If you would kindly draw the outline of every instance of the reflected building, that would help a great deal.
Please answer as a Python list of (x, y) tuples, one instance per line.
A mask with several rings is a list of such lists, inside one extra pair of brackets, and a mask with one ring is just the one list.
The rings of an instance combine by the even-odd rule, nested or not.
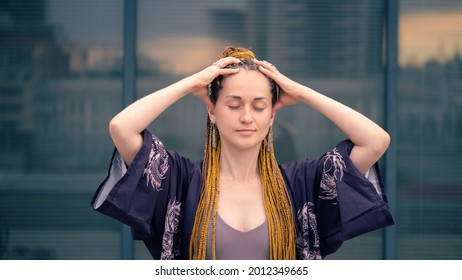
[(382, 70), (382, 44), (384, 5), (384, 1), (371, 1), (365, 0), (357, 1), (353, 4), (349, 2), (333, 0), (312, 0), (308, 1), (292, 0), (273, 0), (267, 1), (249, 0), (249, 9), (249, 36), (250, 44), (259, 53), (275, 64), (285, 73), (293, 77), (358, 78), (380, 74)]
[[(46, 23), (46, 1), (33, 1), (0, 3), (3, 19), (0, 23), (0, 57), (2, 65), (0, 72), (0, 170), (20, 170), (27, 169), (35, 171), (84, 170), (94, 170), (107, 164), (107, 158), (112, 149), (108, 135), (107, 124), (110, 117), (120, 110), (121, 92), (120, 66), (115, 62), (109, 62), (109, 70), (94, 71), (85, 67), (85, 58), (88, 54), (87, 50), (74, 47), (68, 47), (58, 41), (54, 28)], [(105, 71), (110, 74), (101, 75)]]
[[(407, 67), (401, 68), (398, 92), (399, 116), (398, 122), (400, 154), (402, 158), (400, 172), (400, 178), (405, 181), (421, 177), (420, 172), (425, 168), (425, 182), (432, 187), (439, 188), (442, 183), (458, 181), (460, 177), (460, 155), (462, 151), (462, 62), (460, 54), (456, 54), (452, 60), (443, 64), (435, 61), (429, 61), (423, 68)], [(424, 152), (426, 160), (421, 159)], [(436, 187), (433, 182), (440, 182)]]
[[(112, 146), (106, 128), (110, 118), (120, 110), (121, 82), (119, 56), (98, 72), (86, 68), (86, 59), (91, 51), (57, 44), (53, 29), (44, 22), (45, 1), (29, 2), (35, 12), (26, 16), (7, 11), (9, 21), (2, 21), (1, 29), (2, 43), (0, 53), (5, 66), (0, 73), (0, 151), (3, 159), (1, 164), (3, 169), (32, 167), (37, 170), (59, 168), (66, 170), (75, 168), (90, 169), (105, 165)], [(382, 117), (383, 80), (381, 64), (383, 4), (371, 1), (360, 1), (353, 5), (344, 4), (340, 1), (312, 1), (250, 0), (246, 11), (239, 10), (214, 9), (209, 12), (210, 32), (233, 43), (250, 46), (258, 55), (275, 63), (281, 71), (303, 83), (326, 92), (330, 96), (355, 108), (379, 122)], [(460, 149), (462, 117), (459, 109), (462, 105), (458, 93), (462, 92), (460, 84), (461, 58), (457, 55), (453, 61), (445, 65), (430, 62), (423, 71), (428, 73), (423, 84), (407, 83), (405, 77), (400, 85), (400, 108), (407, 108), (401, 113), (400, 123), (418, 137), (422, 126), (425, 139), (445, 144), (444, 149)], [(298, 157), (297, 153), (311, 154), (304, 143), (316, 142), (343, 137), (323, 117), (316, 114), (306, 116), (306, 109), (295, 107), (277, 114), (281, 117), (280, 133), (301, 142), (290, 154)], [(193, 150), (194, 143), (178, 141), (175, 136), (179, 133), (200, 135), (202, 125), (178, 122), (176, 132), (168, 128), (158, 128), (174, 146)], [(140, 92), (145, 93), (164, 84), (167, 74), (155, 73), (157, 77), (154, 81), (147, 75), (149, 83), (143, 80)], [(185, 112), (198, 109), (189, 102), (180, 102), (175, 112)], [(423, 74), (420, 69), (402, 69), (404, 77)], [(181, 119), (183, 114), (172, 112), (165, 113), (173, 120)], [(406, 149), (414, 147), (411, 140), (402, 139)], [(298, 129), (304, 127), (316, 127), (316, 132)], [(297, 127), (287, 128), (284, 123), (297, 124)], [(424, 96), (420, 95), (422, 85), (426, 90)], [(448, 80), (446, 73), (457, 76)], [(412, 106), (416, 101), (420, 102), (420, 106)], [(199, 155), (201, 151), (194, 151), (194, 155)], [(30, 158), (47, 160), (26, 160)]]
[[(462, 148), (462, 60), (459, 54), (456, 54), (452, 60), (445, 63), (441, 63), (434, 61), (429, 61), (422, 68), (408, 67), (401, 68), (401, 75), (399, 91), (400, 92), (399, 101), (402, 105), (399, 112), (401, 129), (406, 129), (408, 138), (403, 139), (404, 148), (409, 151), (415, 151), (416, 147), (415, 142), (418, 139), (426, 144), (428, 150), (445, 150), (455, 152)], [(438, 143), (442, 146), (433, 146)]]
[(44, 81), (36, 91), (34, 102), (36, 107), (35, 120), (36, 132), (33, 143), (33, 170), (61, 172), (75, 170), (86, 171), (95, 171), (106, 165), (111, 154), (113, 147), (108, 131), (108, 124), (110, 119), (120, 108), (121, 80), (102, 78), (68, 78), (51, 81)]
[[(67, 58), (63, 51), (57, 43), (54, 34), (53, 28), (45, 23), (45, 1), (23, 1), (19, 2), (9, 1), (1, 2), (0, 7), (2, 19), (0, 23), (0, 60), (2, 64), (0, 75), (0, 151), (2, 158), (0, 165), (0, 169), (22, 169), (29, 166), (33, 151), (33, 144), (37, 131), (35, 114), (36, 106), (34, 98), (35, 91), (39, 85), (40, 80), (65, 75), (67, 70)], [(24, 5), (28, 12), (24, 14)]]
[(212, 37), (222, 39), (227, 41), (229, 45), (240, 45), (244, 46), (247, 45), (247, 36), (246, 25), (247, 16), (246, 12), (241, 10), (235, 9), (214, 9), (209, 12), (211, 31)]
[[(120, 225), (93, 213), (89, 207), (89, 199), (96, 186), (104, 177), (114, 147), (108, 132), (108, 122), (122, 107), (122, 44), (123, 2), (101, 1), (82, 1), (77, 4), (82, 10), (62, 9), (75, 2), (53, 1), (60, 4), (55, 13), (76, 12), (68, 24), (82, 27), (81, 19), (95, 11), (97, 20), (85, 26), (96, 26), (118, 38), (110, 41), (98, 37), (88, 41), (72, 41), (72, 35), (87, 34), (87, 29), (66, 30), (62, 22), (53, 22), (47, 13), (52, 1), (39, 0), (19, 1), (0, 1), (0, 258), (28, 258), (111, 259), (119, 257)], [(384, 1), (284, 0), (248, 0), (246, 9), (225, 9), (227, 4), (216, 4), (201, 20), (209, 22), (202, 34), (211, 34), (227, 42), (251, 47), (259, 57), (270, 61), (289, 76), (354, 108), (381, 124), (384, 113), (384, 73), (382, 68)], [(400, 251), (409, 251), (409, 257), (460, 258), (460, 252), (444, 249), (460, 247), (461, 215), (460, 174), (462, 143), (462, 59), (459, 53), (446, 63), (429, 62), (421, 68), (403, 67), (398, 74), (398, 134), (391, 137), (398, 141), (398, 166), (394, 167), (399, 177), (397, 222)], [(279, 111), (274, 127), (275, 146), (281, 163), (321, 154), (346, 136), (319, 112), (298, 105)], [(151, 130), (170, 148), (194, 160), (202, 158), (206, 115), (203, 103), (190, 94), (164, 112)], [(159, 65), (138, 53), (137, 86), (138, 97), (181, 79), (178, 73), (164, 73)], [(107, 18), (116, 19), (107, 30), (99, 24), (104, 12)], [(168, 14), (183, 24), (181, 16), (189, 10), (185, 9)], [(161, 23), (168, 34), (179, 35), (166, 23)], [(368, 251), (362, 250), (360, 258), (372, 256)], [(141, 10), (151, 1), (138, 1)], [(209, 9), (211, 4), (196, 5), (198, 9)], [(156, 46), (161, 53), (169, 46)], [(108, 5), (118, 6), (113, 10), (108, 9)]]
[[(362, 0), (354, 3), (332, 0), (323, 1), (319, 0), (302, 1), (298, 0), (249, 0), (247, 26), (249, 44), (259, 56), (274, 63), (280, 71), (292, 78), (356, 109), (378, 122), (383, 124), (383, 77), (382, 54), (383, 23), (385, 7), (383, 2)], [(298, 144), (296, 151), (299, 155), (318, 154), (321, 150), (313, 150), (309, 147), (322, 146), (324, 150), (331, 148), (336, 142), (326, 142), (325, 139), (342, 139), (343, 135), (328, 121), (321, 115), (308, 113), (304, 107), (295, 107), (288, 110), (283, 110), (277, 114), (289, 123), (297, 124), (297, 128), (289, 130), (297, 133), (291, 136), (296, 139)], [(307, 127), (316, 129), (306, 130)], [(280, 133), (287, 130), (282, 128)]]

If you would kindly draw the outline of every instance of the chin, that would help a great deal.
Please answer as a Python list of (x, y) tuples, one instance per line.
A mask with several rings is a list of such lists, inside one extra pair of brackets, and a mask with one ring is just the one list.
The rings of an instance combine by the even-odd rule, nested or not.
[(242, 150), (248, 150), (259, 149), (261, 145), (261, 142), (257, 142), (259, 143), (253, 143), (237, 145), (236, 148)]

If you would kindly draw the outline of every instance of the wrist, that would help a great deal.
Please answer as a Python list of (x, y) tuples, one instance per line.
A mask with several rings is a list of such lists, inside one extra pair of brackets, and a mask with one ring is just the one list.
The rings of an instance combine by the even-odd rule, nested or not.
[(299, 91), (299, 99), (300, 101), (309, 105), (313, 101), (313, 97), (314, 99), (317, 92), (307, 86), (301, 85)]

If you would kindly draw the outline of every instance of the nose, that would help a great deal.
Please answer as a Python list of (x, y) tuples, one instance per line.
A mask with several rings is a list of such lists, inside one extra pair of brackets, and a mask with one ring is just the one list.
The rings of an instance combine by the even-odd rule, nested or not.
[(247, 124), (252, 123), (253, 119), (251, 112), (251, 109), (245, 106), (241, 112), (240, 121)]

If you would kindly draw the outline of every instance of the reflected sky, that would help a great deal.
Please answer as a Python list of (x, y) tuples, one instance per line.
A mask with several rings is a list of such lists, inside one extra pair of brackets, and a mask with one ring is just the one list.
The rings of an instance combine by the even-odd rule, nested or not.
[(445, 62), (453, 59), (456, 53), (462, 54), (462, 9), (452, 11), (421, 11), (404, 14), (400, 17), (399, 32), (399, 59), (400, 65), (422, 66), (429, 60), (436, 60), (440, 62)]
[[(196, 0), (189, 5), (185, 5), (188, 1), (180, 0), (158, 1), (143, 1), (139, 0), (138, 34), (138, 46), (144, 57), (158, 61), (162, 70), (180, 74), (190, 73), (198, 69), (214, 59), (218, 50), (228, 44), (210, 35), (210, 10), (228, 8), (246, 11), (248, 0), (228, 1), (224, 3), (220, 1)], [(443, 62), (453, 59), (456, 53), (462, 53), (462, 1), (456, 0), (433, 1), (429, 0), (405, 0), (400, 2), (399, 43), (399, 63), (403, 66), (421, 66), (431, 59)], [(105, 45), (106, 51), (112, 45), (120, 46), (122, 30), (123, 1), (74, 1), (52, 0), (47, 3), (47, 16), (49, 23), (56, 27), (61, 40), (66, 43), (87, 48), (99, 48), (91, 45), (93, 41)], [(92, 65), (96, 65), (106, 58), (102, 54), (94, 56), (88, 63)], [(184, 61), (193, 56), (196, 63), (184, 63)], [(110, 8), (114, 12), (106, 12)]]
[[(76, 42), (82, 42), (86, 43), (105, 39), (109, 42), (118, 42), (123, 26), (119, 19), (123, 17), (123, 1), (103, 0), (82, 0), (78, 1), (68, 0), (48, 0), (47, 5), (47, 16), (51, 24), (59, 27), (69, 40)], [(149, 29), (138, 29), (138, 38), (141, 43), (153, 40), (152, 36), (171, 36), (171, 34), (185, 35), (192, 34), (203, 36), (209, 29), (209, 11), (213, 9), (246, 9), (247, 0), (222, 1), (196, 0), (189, 5), (185, 5), (188, 1), (180, 0), (156, 1), (138, 0), (138, 15), (143, 15), (144, 11), (149, 11), (149, 15), (138, 18), (138, 26), (149, 26)], [(106, 12), (111, 9), (114, 12)]]

